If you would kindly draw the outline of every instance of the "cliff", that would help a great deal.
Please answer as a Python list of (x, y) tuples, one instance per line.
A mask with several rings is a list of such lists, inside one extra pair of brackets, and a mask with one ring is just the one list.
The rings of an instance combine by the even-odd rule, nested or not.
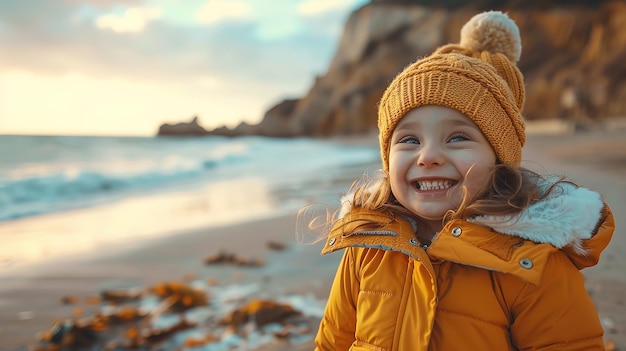
[(158, 131), (158, 135), (167, 136), (202, 136), (207, 134), (208, 132), (199, 124), (197, 116), (194, 116), (190, 122), (182, 122), (174, 124), (169, 124), (165, 123), (160, 126)]
[[(518, 1), (489, 2), (452, 8), (426, 6), (407, 1), (374, 1), (353, 12), (347, 21), (336, 53), (325, 74), (317, 78), (308, 93), (299, 99), (284, 101), (269, 110), (258, 125), (243, 124), (234, 129), (220, 128), (207, 133), (220, 135), (311, 136), (345, 135), (366, 132), (376, 128), (377, 103), (387, 85), (399, 71), (418, 57), (428, 55), (442, 44), (459, 41), (459, 31), (463, 24), (477, 12), (487, 9), (505, 10), (518, 25), (522, 36), (523, 50), (519, 67), (525, 78), (527, 93), (524, 115), (527, 120), (558, 118), (572, 119), (582, 124), (602, 118), (626, 115), (626, 2), (617, 0), (590, 2), (579, 1), (566, 3), (539, 1), (531, 8)], [(484, 8), (486, 3), (505, 4)]]

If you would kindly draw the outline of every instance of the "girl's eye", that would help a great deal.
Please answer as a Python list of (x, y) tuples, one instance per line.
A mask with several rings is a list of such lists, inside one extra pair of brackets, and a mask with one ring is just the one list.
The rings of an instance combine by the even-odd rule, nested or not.
[(407, 136), (402, 138), (398, 141), (398, 143), (415, 144), (420, 144), (419, 140), (416, 138), (411, 136)]
[(467, 135), (463, 133), (455, 133), (449, 138), (449, 142), (456, 142), (460, 141), (471, 140), (471, 138)]

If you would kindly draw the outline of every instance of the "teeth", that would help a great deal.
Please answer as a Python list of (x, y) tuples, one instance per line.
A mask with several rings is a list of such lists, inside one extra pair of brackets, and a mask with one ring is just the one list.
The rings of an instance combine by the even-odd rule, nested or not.
[(448, 180), (440, 180), (432, 181), (425, 180), (421, 181), (416, 182), (419, 190), (441, 190), (449, 188), (452, 186), (452, 182)]

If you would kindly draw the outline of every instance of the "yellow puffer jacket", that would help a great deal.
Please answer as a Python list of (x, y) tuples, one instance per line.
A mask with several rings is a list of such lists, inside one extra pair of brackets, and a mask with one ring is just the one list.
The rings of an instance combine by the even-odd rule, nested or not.
[[(608, 245), (614, 229), (613, 215), (598, 194), (587, 189), (564, 185), (562, 191), (513, 218), (479, 217), (470, 221), (452, 220), (438, 233), (430, 246), (422, 246), (416, 239), (414, 225), (408, 220), (385, 213), (349, 207), (330, 233), (322, 254), (346, 248), (335, 278), (316, 340), (317, 350), (396, 350), (405, 351), (440, 350), (603, 350), (603, 330), (593, 303), (587, 293), (580, 269), (596, 264), (603, 249)], [(363, 230), (363, 221), (379, 223), (375, 230)]]

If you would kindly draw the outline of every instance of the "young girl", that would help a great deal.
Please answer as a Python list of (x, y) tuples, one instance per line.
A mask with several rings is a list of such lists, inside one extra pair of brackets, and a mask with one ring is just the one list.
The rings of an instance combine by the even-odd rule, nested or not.
[(521, 111), (525, 95), (522, 75), (516, 66), (522, 49), (518, 28), (510, 18), (501, 12), (485, 12), (474, 17), (462, 28), (460, 44), (442, 46), (433, 54), (410, 65), (391, 82), (380, 102), (378, 122), (383, 171), (380, 178), (356, 183), (334, 219), (323, 253), (345, 249), (316, 338), (317, 350), (603, 350), (603, 332), (596, 310), (586, 291), (581, 269), (595, 264), (612, 236), (614, 225), (612, 214), (599, 194), (556, 177), (544, 177), (520, 167), (525, 134)]

